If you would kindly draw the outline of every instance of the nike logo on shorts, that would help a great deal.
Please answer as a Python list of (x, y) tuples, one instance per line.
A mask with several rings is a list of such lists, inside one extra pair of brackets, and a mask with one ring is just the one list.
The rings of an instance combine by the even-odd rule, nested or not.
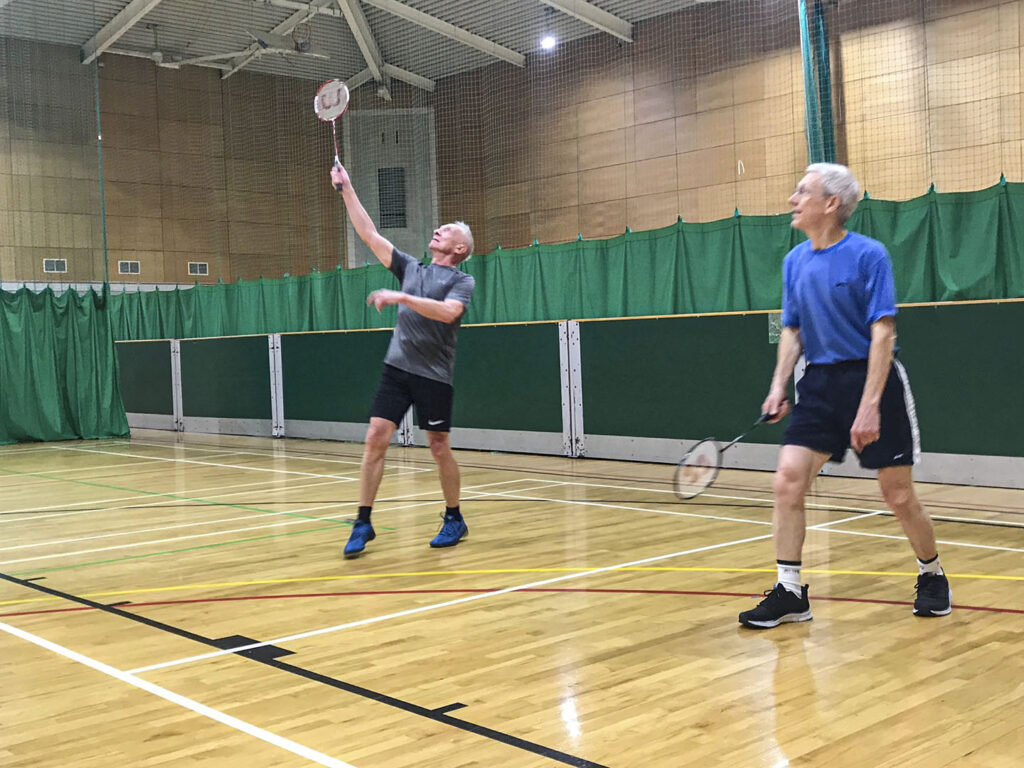
[(442, 419), (443, 420), (428, 420), (428, 426), (435, 426), (443, 424), (446, 421)]

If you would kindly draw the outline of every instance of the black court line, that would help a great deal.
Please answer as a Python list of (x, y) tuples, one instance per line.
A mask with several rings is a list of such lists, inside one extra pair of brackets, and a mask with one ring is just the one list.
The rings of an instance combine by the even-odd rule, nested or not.
[[(447, 725), (577, 768), (609, 768), (603, 765), (490, 728), (448, 715), (448, 711), (465, 706), (458, 703), (437, 709), (431, 709), (278, 660), (278, 656), (294, 653), (274, 646), (240, 652), (234, 655), (319, 683)], [(249, 640), (240, 636), (214, 639), (150, 618), (122, 610), (114, 605), (104, 604), (0, 572), (0, 579), (21, 586), (123, 618), (220, 650), (236, 647), (230, 643), (239, 638)]]
[(452, 711), (466, 707), (468, 705), (458, 702), (451, 703), (452, 704), (437, 708), (433, 712), (440, 714), (445, 714)]

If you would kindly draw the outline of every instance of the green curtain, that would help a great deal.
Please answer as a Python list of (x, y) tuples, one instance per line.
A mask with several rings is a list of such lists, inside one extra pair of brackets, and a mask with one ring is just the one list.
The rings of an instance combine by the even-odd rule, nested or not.
[[(462, 266), (478, 283), (465, 323), (509, 322), (778, 309), (781, 301), (781, 265), (784, 254), (804, 237), (790, 227), (788, 214), (773, 216), (738, 216), (710, 223), (678, 223), (661, 229), (628, 233), (611, 239), (529, 247), (476, 256)], [(1004, 183), (973, 193), (940, 194), (934, 191), (906, 203), (864, 199), (849, 226), (885, 243), (891, 252), (900, 303), (1024, 297), (1024, 184)], [(109, 300), (117, 339), (151, 339), (386, 327), (394, 324), (394, 308), (378, 313), (365, 305), (366, 296), (376, 288), (397, 286), (393, 277), (379, 266), (279, 279), (113, 295)]]
[(15, 292), (0, 291), (0, 443), (125, 436), (129, 431), (119, 387), (117, 361), (108, 313), (109, 293), (91, 291), (83, 297), (72, 289), (56, 295), (49, 287), (37, 294), (24, 287)]

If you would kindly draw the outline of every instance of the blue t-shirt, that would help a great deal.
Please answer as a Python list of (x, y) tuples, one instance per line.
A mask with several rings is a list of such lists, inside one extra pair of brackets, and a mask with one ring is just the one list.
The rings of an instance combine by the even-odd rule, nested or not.
[(783, 263), (783, 301), (782, 324), (787, 327), (799, 328), (807, 362), (811, 364), (825, 364), (851, 360), (867, 359), (871, 340), (870, 326), (883, 317), (897, 314), (894, 281), (888, 253), (880, 242), (850, 231), (839, 243), (822, 250), (814, 250), (809, 239), (791, 250)]

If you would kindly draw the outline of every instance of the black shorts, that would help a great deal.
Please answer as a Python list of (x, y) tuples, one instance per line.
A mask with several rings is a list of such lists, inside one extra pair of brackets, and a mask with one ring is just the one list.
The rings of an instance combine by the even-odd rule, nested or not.
[(371, 417), (384, 418), (399, 425), (410, 405), (415, 405), (419, 427), (424, 430), (443, 432), (449, 432), (453, 398), (453, 387), (449, 384), (413, 374), (385, 364), (371, 411)]
[[(824, 365), (809, 365), (797, 386), (797, 400), (783, 438), (783, 445), (797, 445), (830, 455), (830, 462), (841, 462), (850, 446), (850, 432), (860, 404), (867, 372), (867, 360), (856, 360)], [(879, 469), (891, 466), (912, 465), (918, 460), (920, 449), (919, 434), (913, 399), (905, 370), (899, 362), (894, 361), (884, 388), (880, 408), (880, 438), (858, 454), (861, 466), (867, 469)]]

